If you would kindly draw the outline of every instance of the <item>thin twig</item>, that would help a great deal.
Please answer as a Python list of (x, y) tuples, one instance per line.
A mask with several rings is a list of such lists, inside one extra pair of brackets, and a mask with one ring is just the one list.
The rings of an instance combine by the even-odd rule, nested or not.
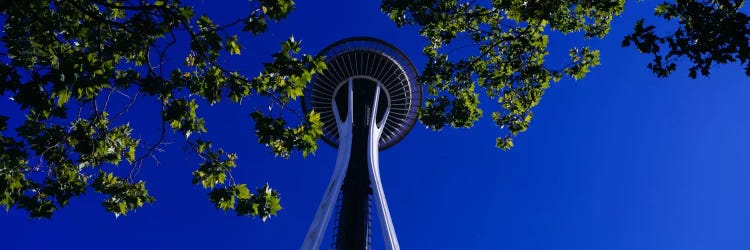
[[(155, 151), (158, 150), (158, 146), (161, 145), (165, 137), (166, 131), (166, 122), (162, 121), (161, 131), (160, 136), (156, 143), (151, 146), (145, 153), (136, 158), (136, 161), (140, 161), (144, 159), (146, 157), (150, 155)], [(162, 106), (162, 112), (165, 108), (165, 106), (163, 103)]]
[[(140, 93), (140, 91), (138, 91), (130, 100), (130, 102), (121, 110), (111, 119), (113, 121), (120, 117), (121, 116), (126, 112), (127, 112), (132, 105), (133, 105), (137, 98)], [(126, 94), (125, 96), (127, 96)], [(118, 92), (119, 94), (119, 91)]]
[(109, 92), (106, 97), (103, 107), (103, 110), (106, 111), (108, 106), (109, 101), (111, 96), (114, 91), (114, 88), (110, 88), (109, 91)]

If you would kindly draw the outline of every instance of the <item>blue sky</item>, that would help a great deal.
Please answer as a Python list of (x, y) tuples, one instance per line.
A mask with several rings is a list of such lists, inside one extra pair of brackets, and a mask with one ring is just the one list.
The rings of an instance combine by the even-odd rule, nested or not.
[[(658, 79), (645, 68), (649, 59), (632, 48), (620, 48), (620, 42), (640, 16), (652, 20), (653, 2), (629, 3), (623, 15), (615, 19), (611, 33), (602, 40), (581, 41), (577, 35), (550, 37), (553, 61), (571, 46), (586, 44), (601, 49), (601, 63), (583, 80), (575, 81), (568, 79), (553, 85), (544, 95), (528, 131), (518, 136), (513, 149), (506, 153), (494, 148), (494, 138), (501, 134), (486, 115), (471, 129), (447, 129), (435, 133), (418, 124), (402, 142), (380, 154), (383, 183), (402, 249), (750, 249), (747, 227), (750, 223), (750, 154), (746, 153), (750, 123), (750, 86), (739, 65), (719, 65), (708, 78), (689, 79), (684, 63), (669, 79)], [(284, 210), (265, 223), (216, 210), (208, 201), (205, 190), (191, 184), (191, 172), (197, 168), (197, 159), (185, 151), (179, 135), (171, 135), (171, 144), (159, 155), (160, 165), (150, 162), (139, 173), (158, 202), (117, 219), (98, 205), (102, 197), (94, 193), (71, 201), (70, 206), (57, 212), (51, 220), (29, 219), (26, 212), (14, 210), (0, 216), (2, 249), (134, 249), (299, 249), (326, 186), (335, 161), (335, 150), (322, 143), (316, 155), (306, 159), (296, 156), (289, 160), (276, 159), (258, 144), (252, 132), (251, 119), (247, 116), (260, 101), (251, 100), (240, 105), (201, 106), (200, 112), (207, 118), (208, 136), (223, 148), (240, 154), (234, 177), (256, 187), (268, 182), (281, 193)], [(398, 29), (379, 10), (378, 1), (300, 1), (288, 19), (270, 26), (264, 37), (239, 36), (245, 50), (227, 63), (254, 76), (280, 42), (291, 35), (302, 41), (303, 52), (313, 54), (334, 41), (351, 36), (373, 36), (392, 43), (405, 52), (421, 70), (425, 62), (420, 50), (424, 42), (413, 27)], [(147, 138), (157, 135), (159, 114), (153, 110), (154, 103), (146, 101), (133, 106), (130, 118), (139, 129), (135, 134)], [(204, 1), (195, 10), (227, 20), (244, 15), (246, 2), (238, 0), (237, 8), (223, 1)], [(492, 103), (484, 99), (485, 114), (491, 113)], [(378, 233), (374, 239), (376, 248), (382, 244)], [(3, 99), (2, 110), (13, 106)]]

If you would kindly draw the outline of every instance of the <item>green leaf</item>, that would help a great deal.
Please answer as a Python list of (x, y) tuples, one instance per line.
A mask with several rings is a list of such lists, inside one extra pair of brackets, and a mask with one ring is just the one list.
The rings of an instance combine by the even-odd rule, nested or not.
[(58, 97), (57, 104), (58, 107), (62, 107), (65, 103), (67, 103), (70, 97), (70, 89), (66, 88), (65, 88), (58, 92), (57, 93)]
[(226, 40), (226, 49), (233, 55), (240, 55), (240, 47), (238, 43), (237, 42), (238, 38), (237, 35), (234, 35)]
[(249, 190), (246, 186), (245, 184), (239, 184), (233, 186), (233, 194), (239, 199), (249, 199), (251, 196)]

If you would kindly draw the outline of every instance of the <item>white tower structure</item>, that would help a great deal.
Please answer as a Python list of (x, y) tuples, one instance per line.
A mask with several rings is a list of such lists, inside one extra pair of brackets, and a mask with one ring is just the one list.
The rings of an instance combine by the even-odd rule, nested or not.
[(400, 249), (382, 186), (378, 158), (379, 152), (397, 143), (411, 130), (417, 119), (417, 111), (421, 103), (421, 89), (416, 80), (416, 69), (410, 60), (397, 48), (381, 40), (367, 37), (353, 37), (333, 43), (320, 52), (326, 59), (328, 70), (317, 76), (306, 90), (303, 106), (305, 110), (313, 109), (321, 114), (324, 125), (324, 141), (330, 145), (338, 148), (338, 155), (331, 179), (301, 248), (306, 249), (319, 249), (328, 224), (333, 214), (338, 214), (335, 236), (334, 249), (356, 250), (371, 248), (371, 207), (374, 202), (381, 227), (386, 249)]

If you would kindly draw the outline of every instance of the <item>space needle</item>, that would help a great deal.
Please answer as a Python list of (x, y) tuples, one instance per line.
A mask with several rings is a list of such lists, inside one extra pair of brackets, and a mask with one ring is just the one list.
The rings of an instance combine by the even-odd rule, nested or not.
[(315, 77), (306, 90), (303, 101), (303, 109), (307, 112), (314, 110), (320, 114), (323, 122), (323, 141), (339, 150), (332, 176), (304, 241), (301, 249), (319, 249), (331, 218), (335, 215), (334, 237), (333, 248), (341, 250), (371, 249), (371, 220), (373, 203), (379, 220), (386, 250), (399, 249), (398, 241), (381, 182), (380, 169), (378, 158), (379, 152), (394, 145), (404, 138), (415, 124), (422, 97), (421, 89), (416, 80), (416, 69), (406, 55), (394, 46), (379, 39), (367, 37), (352, 37), (335, 42), (322, 50), (318, 55), (325, 56), (328, 69)]

